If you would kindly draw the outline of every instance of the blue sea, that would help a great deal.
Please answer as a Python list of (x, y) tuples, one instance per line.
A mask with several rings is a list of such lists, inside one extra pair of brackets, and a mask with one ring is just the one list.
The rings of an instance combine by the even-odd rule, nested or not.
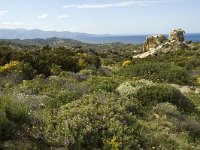
[[(98, 44), (105, 43), (120, 42), (126, 44), (130, 43), (131, 44), (142, 44), (145, 40), (148, 35), (138, 35), (134, 36), (115, 36), (95, 37), (91, 38), (77, 39), (83, 42)], [(200, 42), (200, 33), (192, 33), (190, 34), (185, 34), (185, 41)], [(166, 36), (167, 38), (167, 35)]]

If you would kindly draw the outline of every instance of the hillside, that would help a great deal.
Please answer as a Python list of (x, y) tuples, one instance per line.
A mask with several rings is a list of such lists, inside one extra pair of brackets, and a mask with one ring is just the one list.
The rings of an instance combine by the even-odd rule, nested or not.
[(99, 36), (94, 34), (80, 33), (64, 31), (62, 32), (52, 31), (44, 31), (37, 29), (30, 30), (22, 29), (0, 29), (0, 38), (3, 39), (31, 39), (40, 38), (44, 39), (56, 37), (59, 38), (71, 38), (73, 39), (87, 37), (94, 37)]
[[(152, 42), (146, 42), (145, 48), (141, 45), (125, 44), (119, 43), (97, 44), (89, 44), (73, 40), (52, 38), (45, 40), (40, 39), (28, 40), (12, 40), (0, 42), (0, 149), (6, 150), (15, 149), (60, 150), (68, 149), (72, 150), (81, 149), (85, 150), (94, 149), (122, 149), (139, 150), (143, 149), (156, 150), (200, 150), (200, 43), (187, 43), (180, 39), (179, 44), (187, 44), (187, 47), (176, 49), (176, 43), (171, 45), (171, 39), (159, 40), (156, 36), (149, 38)], [(137, 57), (132, 57), (156, 49), (156, 53), (143, 58)], [(164, 47), (168, 41), (171, 48)], [(160, 49), (160, 45), (165, 45)]]
[(82, 42), (70, 39), (64, 39), (58, 38), (52, 37), (54, 38), (41, 39), (43, 38), (31, 39), (22, 39), (24, 40), (18, 39), (3, 39), (0, 41), (5, 41), (12, 42), (25, 45), (33, 45), (42, 46), (49, 45), (53, 47), (66, 46), (76, 46), (83, 45), (83, 43)]

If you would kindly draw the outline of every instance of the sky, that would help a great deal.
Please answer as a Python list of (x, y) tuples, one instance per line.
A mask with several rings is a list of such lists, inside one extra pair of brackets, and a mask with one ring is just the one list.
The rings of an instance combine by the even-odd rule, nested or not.
[(188, 33), (200, 33), (200, 0), (0, 0), (0, 28), (13, 29), (17, 28), (34, 29), (39, 29), (47, 31), (63, 31), (80, 32), (96, 34), (104, 34), (127, 35), (133, 35), (158, 33), (167, 33), (172, 29), (181, 28)]

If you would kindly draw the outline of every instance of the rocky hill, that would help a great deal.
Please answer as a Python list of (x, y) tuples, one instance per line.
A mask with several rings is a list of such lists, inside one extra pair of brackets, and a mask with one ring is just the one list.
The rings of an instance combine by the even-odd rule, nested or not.
[(138, 55), (134, 56), (134, 58), (139, 57), (139, 58), (143, 58), (147, 57), (151, 55), (156, 55), (159, 53), (167, 53), (171, 51), (181, 50), (186, 49), (190, 49), (194, 48), (194, 47), (190, 41), (189, 42), (185, 42), (184, 39), (184, 33), (186, 32), (180, 29), (174, 29), (176, 30), (172, 30), (169, 34), (169, 38), (168, 39), (163, 35), (155, 35), (146, 37), (146, 39), (143, 45), (143, 53)]

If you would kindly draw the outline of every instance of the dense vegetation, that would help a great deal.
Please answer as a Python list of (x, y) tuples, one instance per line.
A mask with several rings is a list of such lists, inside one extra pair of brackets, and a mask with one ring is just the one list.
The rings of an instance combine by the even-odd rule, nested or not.
[(0, 149), (6, 150), (15, 149), (20, 150), (24, 149), (31, 150), (35, 149), (39, 150), (52, 149), (106, 149), (132, 149), (139, 150), (143, 149), (172, 150), (196, 150), (200, 149), (200, 91), (200, 51), (198, 43), (193, 44), (196, 48), (192, 50), (182, 50), (141, 59), (132, 59), (130, 56), (137, 52), (140, 46), (119, 44), (119, 43), (98, 46), (92, 45), (76, 45), (51, 47), (49, 45), (41, 47), (37, 46), (21, 46), (11, 43), (0, 43)]

